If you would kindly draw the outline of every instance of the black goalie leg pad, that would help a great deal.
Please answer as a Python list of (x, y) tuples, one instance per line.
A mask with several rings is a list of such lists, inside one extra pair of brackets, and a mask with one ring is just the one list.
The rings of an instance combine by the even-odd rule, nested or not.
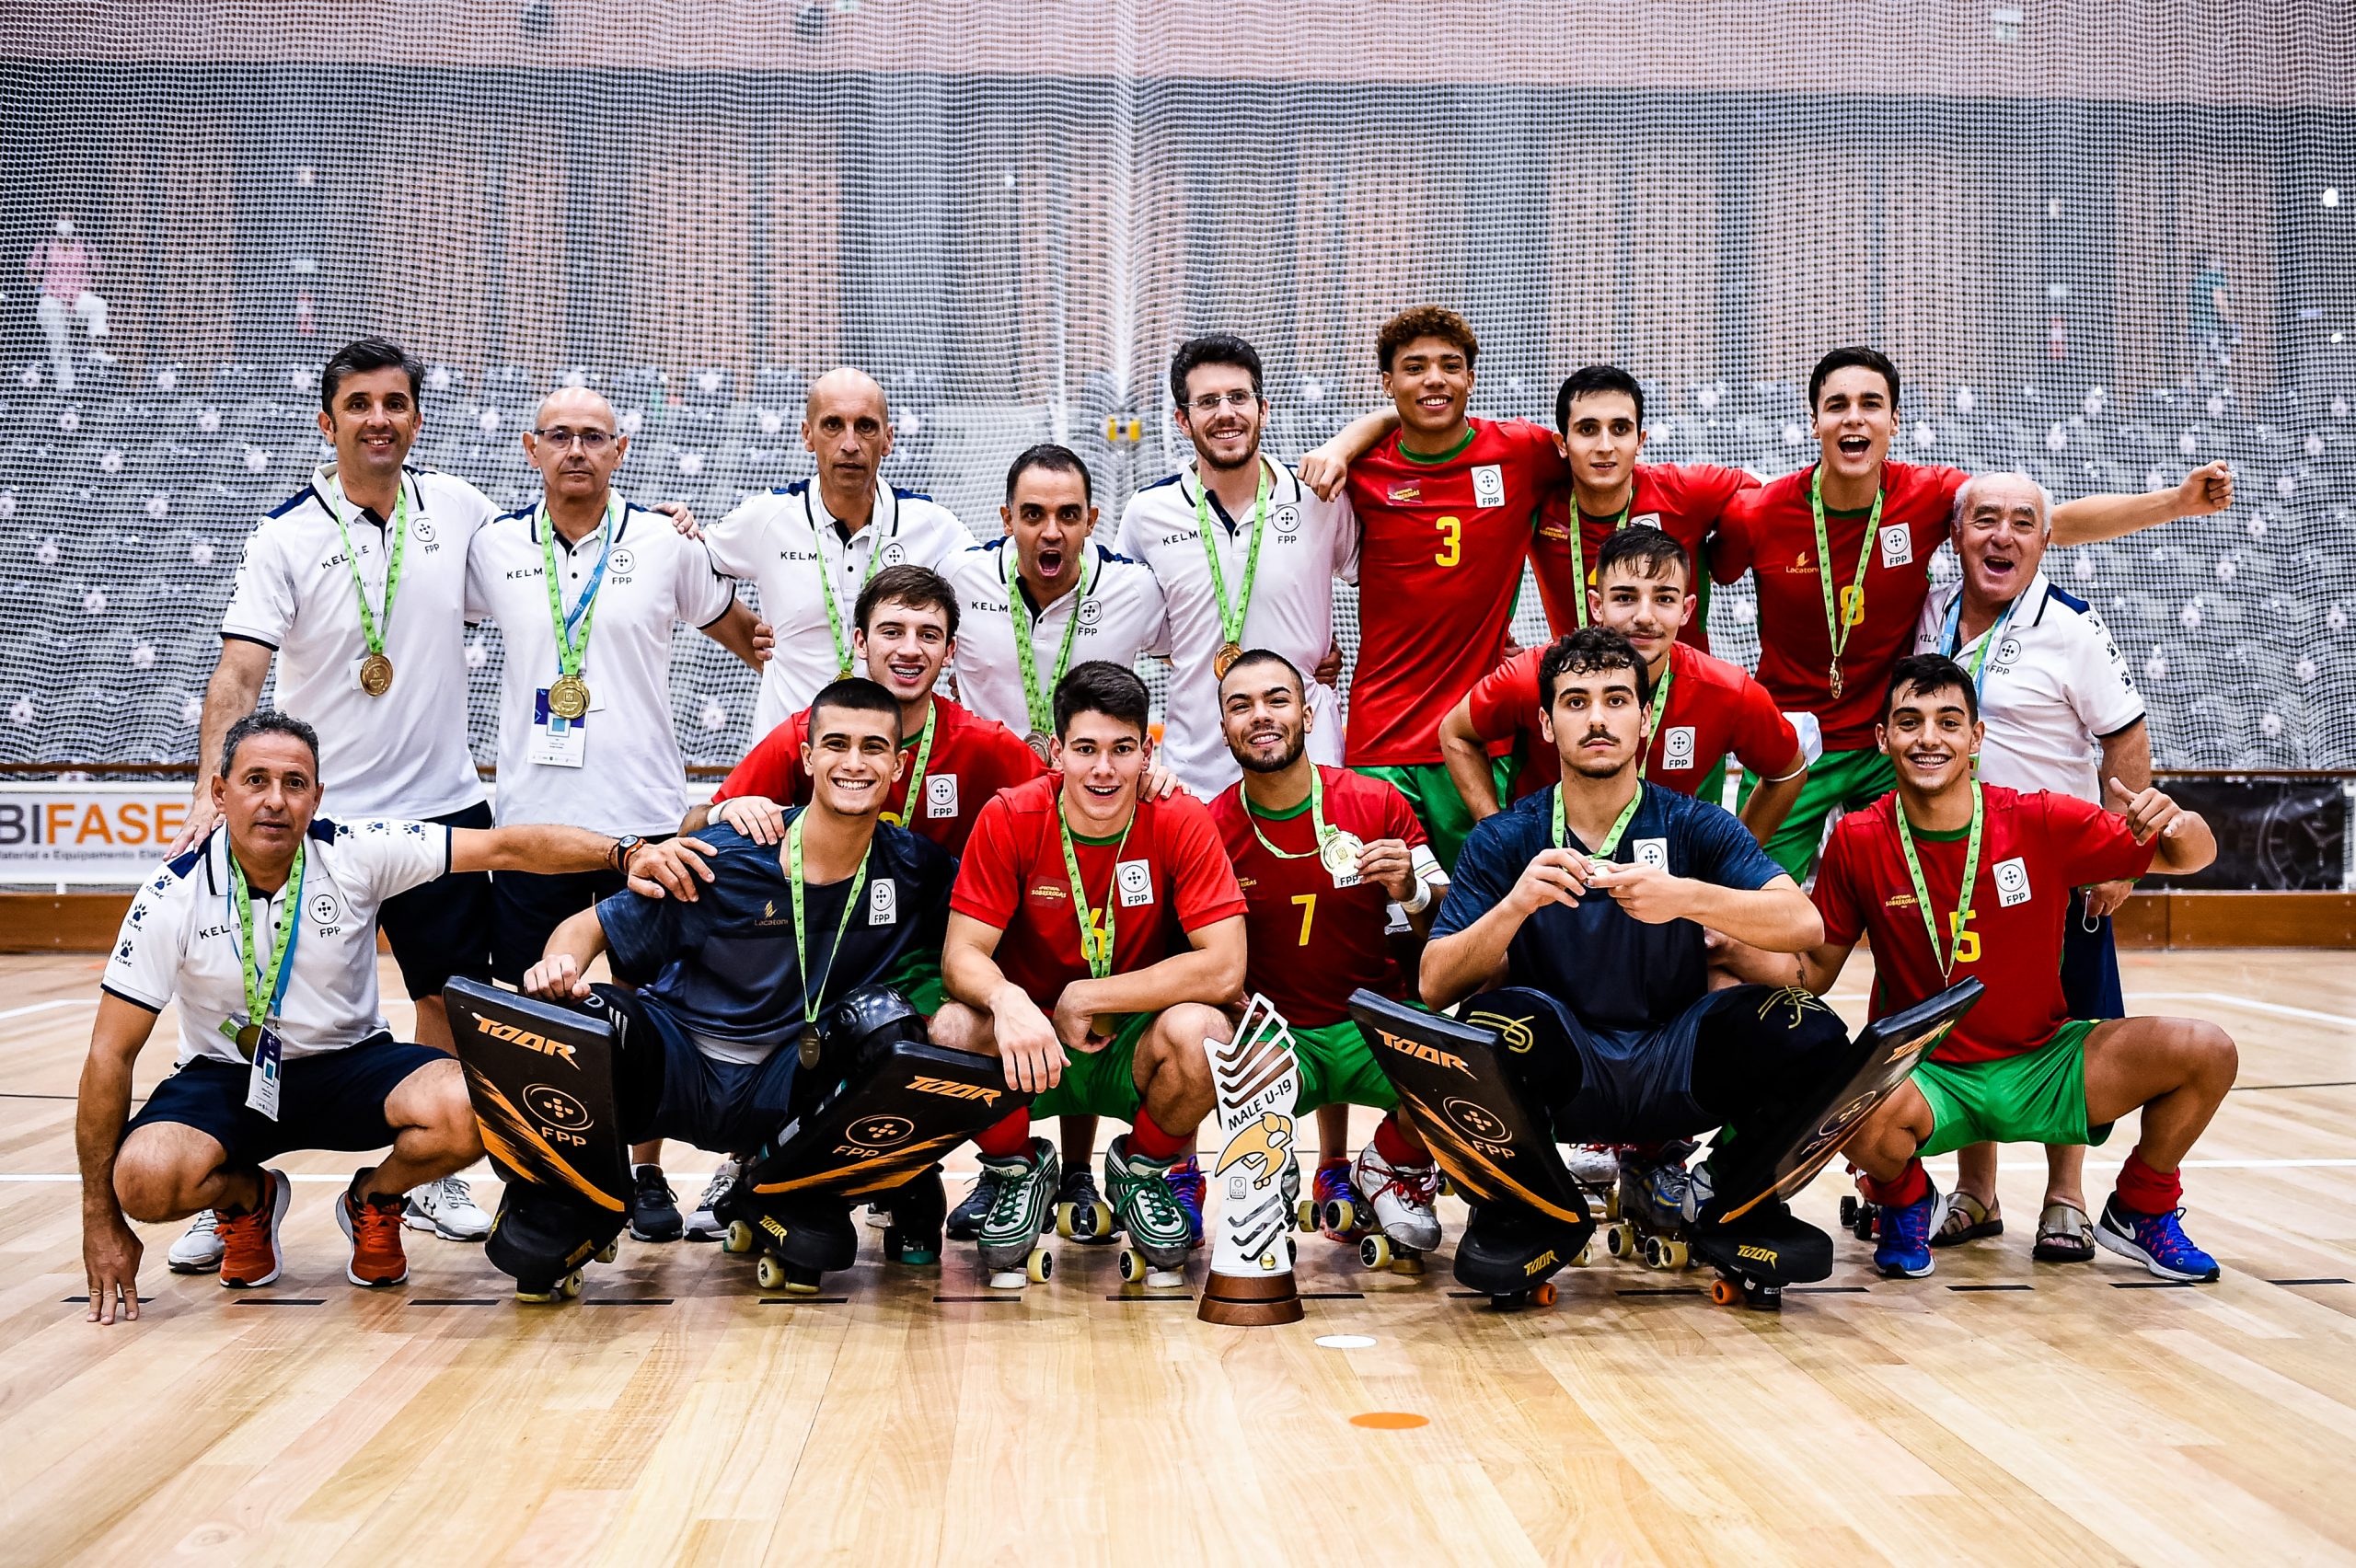
[(1531, 1289), (1571, 1263), (1587, 1243), (1593, 1223), (1569, 1227), (1519, 1202), (1505, 1198), (1473, 1205), (1469, 1223), (1458, 1240), (1452, 1273), (1465, 1288), (1492, 1296), (1513, 1295)]

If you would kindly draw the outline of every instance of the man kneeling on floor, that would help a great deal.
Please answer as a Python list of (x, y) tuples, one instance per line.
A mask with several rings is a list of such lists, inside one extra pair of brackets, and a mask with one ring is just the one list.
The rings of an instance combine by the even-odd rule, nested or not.
[(1973, 974), (1987, 993), (1910, 1080), (1872, 1113), (1845, 1147), (1879, 1209), (1876, 1265), (1888, 1276), (1927, 1276), (1944, 1205), (1921, 1159), (1977, 1143), (2102, 1144), (2118, 1117), (2142, 1110), (2141, 1136), (2095, 1228), (2095, 1240), (2167, 1280), (2214, 1281), (2220, 1267), (2181, 1230), (2179, 1164), (2231, 1087), (2238, 1066), (2235, 1043), (2213, 1023), (2181, 1019), (2130, 1018), (2096, 1022), (2068, 1018), (2061, 978), (2063, 926), (2073, 889), (2147, 873), (2191, 874), (2213, 860), (2216, 844), (2204, 821), (2154, 788), (2130, 793), (2124, 816), (2071, 795), (1981, 785), (1973, 766), (1983, 734), (1973, 678), (1950, 658), (1923, 653), (1899, 661), (1876, 738), (1895, 767), (1897, 788), (1869, 809), (1844, 816), (1830, 839), (1814, 890), (1828, 940), (1803, 959), (1804, 984), (1820, 995), (1833, 986), (1860, 937), (1869, 937), (1876, 963), (1875, 1014), (1899, 1010)]
[[(317, 738), (306, 723), (267, 709), (238, 721), (226, 734), (213, 790), (221, 825), (148, 879), (133, 904), (110, 955), (78, 1097), (77, 1129), (91, 1320), (135, 1319), (142, 1244), (126, 1221), (171, 1221), (209, 1207), (220, 1215), (223, 1286), (267, 1286), (280, 1274), (279, 1232), (292, 1196), (287, 1175), (262, 1163), (293, 1149), (391, 1150), (378, 1164), (362, 1168), (337, 1199), (337, 1220), (353, 1244), (346, 1276), (364, 1287), (398, 1285), (409, 1274), (401, 1237), (405, 1193), (467, 1167), (483, 1154), (458, 1063), (444, 1052), (394, 1040), (377, 1002), (376, 914), (384, 901), (451, 872), (627, 870), (650, 895), (682, 888), (676, 856), (577, 828), (545, 824), (473, 830), (410, 821), (334, 822), (316, 814), (322, 799)], [(129, 1122), (133, 1065), (165, 1006), (178, 1003), (179, 1065)]]

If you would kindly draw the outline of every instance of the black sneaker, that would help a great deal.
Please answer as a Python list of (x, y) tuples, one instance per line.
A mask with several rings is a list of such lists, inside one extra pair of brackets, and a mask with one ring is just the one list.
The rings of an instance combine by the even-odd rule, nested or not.
[(972, 1240), (978, 1237), (982, 1221), (995, 1199), (999, 1182), (994, 1172), (986, 1164), (965, 1196), (949, 1214), (944, 1224), (944, 1234), (949, 1239)]
[(646, 1242), (670, 1242), (679, 1240), (683, 1228), (683, 1218), (660, 1165), (641, 1163), (633, 1168), (635, 1185), (632, 1200), (629, 1228), (633, 1239)]

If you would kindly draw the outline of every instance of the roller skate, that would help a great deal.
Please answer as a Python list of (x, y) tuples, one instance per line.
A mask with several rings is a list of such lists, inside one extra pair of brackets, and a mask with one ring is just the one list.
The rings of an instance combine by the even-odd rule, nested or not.
[(1130, 1154), (1128, 1134), (1111, 1142), (1105, 1153), (1106, 1187), (1117, 1221), (1129, 1238), (1118, 1259), (1123, 1282), (1159, 1288), (1183, 1286), (1184, 1256), (1193, 1243), (1193, 1229), (1185, 1208), (1169, 1179), (1175, 1161), (1159, 1161)]
[(1863, 1193), (1863, 1172), (1854, 1166), (1849, 1166), (1849, 1174), (1857, 1191), (1842, 1195), (1839, 1204), (1840, 1225), (1861, 1241), (1873, 1242), (1877, 1237), (1877, 1206)]
[(1692, 1261), (1686, 1233), (1707, 1195), (1696, 1186), (1706, 1187), (1707, 1178), (1688, 1170), (1685, 1163), (1698, 1146), (1680, 1140), (1662, 1147), (1649, 1154), (1632, 1148), (1623, 1155), (1610, 1205), (1614, 1217), (1604, 1235), (1605, 1251), (1612, 1258), (1639, 1261), (1652, 1269), (1683, 1269)]
[(1117, 1240), (1118, 1230), (1110, 1206), (1103, 1202), (1092, 1171), (1083, 1166), (1065, 1169), (1057, 1195), (1055, 1229), (1059, 1237), (1086, 1245), (1104, 1245)]
[(1452, 1274), (1466, 1288), (1489, 1297), (1494, 1307), (1503, 1310), (1553, 1304), (1557, 1294), (1551, 1276), (1564, 1267), (1584, 1261), (1588, 1232), (1558, 1223), (1518, 1201), (1507, 1199), (1474, 1205), (1456, 1251)]
[(487, 1261), (514, 1280), (514, 1299), (526, 1304), (553, 1304), (579, 1297), (587, 1262), (609, 1262), (617, 1257), (623, 1216), (522, 1181), (506, 1182), (491, 1233), (485, 1243)]
[(800, 1193), (756, 1205), (747, 1186), (741, 1183), (736, 1193), (715, 1207), (715, 1215), (724, 1215), (727, 1228), (721, 1246), (726, 1253), (740, 1254), (757, 1251), (755, 1280), (762, 1290), (780, 1290), (788, 1296), (810, 1296), (818, 1293), (823, 1274), (849, 1267), (856, 1255), (856, 1236), (848, 1202), (835, 1193)]
[[(1189, 1247), (1200, 1247), (1205, 1232), (1203, 1210), (1207, 1182), (1196, 1156), (1191, 1153), (1171, 1168), (1167, 1178), (1173, 1195), (1187, 1216), (1190, 1233)], [(1296, 1168), (1289, 1191), (1295, 1198), (1298, 1193), (1298, 1176)]]
[(1313, 1173), (1310, 1200), (1301, 1209), (1300, 1229), (1316, 1229), (1330, 1241), (1356, 1247), (1373, 1227), (1372, 1216), (1362, 1212), (1351, 1182), (1351, 1162), (1345, 1158), (1321, 1161)]
[(964, 1241), (976, 1239), (983, 1221), (995, 1200), (999, 1182), (999, 1174), (985, 1161), (975, 1182), (948, 1216), (944, 1227), (946, 1239)]
[(1029, 1283), (1044, 1283), (1052, 1275), (1052, 1252), (1038, 1241), (1047, 1226), (1060, 1182), (1060, 1164), (1055, 1146), (1045, 1137), (1033, 1137), (1028, 1156), (983, 1157), (977, 1192), (987, 1185), (992, 1196), (976, 1234), (981, 1263), (992, 1289), (1020, 1289)]
[(2153, 1274), (2165, 1281), (2212, 1283), (2220, 1277), (2221, 1269), (2215, 1259), (2189, 1240), (2180, 1225), (2181, 1209), (2155, 1215), (2131, 1209), (2113, 1193), (2095, 1228), (2095, 1239), (2101, 1247), (2142, 1264)]
[(941, 1260), (946, 1204), (945, 1189), (938, 1166), (917, 1176), (873, 1206), (884, 1216), (882, 1244), (885, 1261), (907, 1266), (937, 1266)]
[[(1371, 1224), (1359, 1244), (1360, 1260), (1367, 1267), (1418, 1276), (1424, 1272), (1424, 1254), (1438, 1247), (1443, 1234), (1434, 1206), (1439, 1190), (1439, 1175), (1436, 1164), (1392, 1166), (1370, 1139), (1361, 1149), (1348, 1177), (1353, 1200), (1337, 1200), (1331, 1219), (1350, 1225)], [(1344, 1201), (1351, 1202), (1350, 1211), (1341, 1209)]]
[(1767, 1199), (1751, 1207), (1740, 1219), (1725, 1226), (1696, 1224), (1688, 1234), (1692, 1254), (1718, 1273), (1709, 1294), (1718, 1305), (1741, 1304), (1759, 1310), (1781, 1310), (1784, 1286), (1822, 1280), (1831, 1272), (1832, 1242), (1828, 1233), (1796, 1218), (1783, 1202)]

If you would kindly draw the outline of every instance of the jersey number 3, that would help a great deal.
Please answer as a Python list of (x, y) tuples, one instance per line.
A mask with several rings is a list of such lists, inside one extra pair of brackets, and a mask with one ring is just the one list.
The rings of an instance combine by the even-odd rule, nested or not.
[(1441, 545), (1434, 559), (1435, 565), (1445, 568), (1452, 567), (1461, 561), (1461, 519), (1454, 515), (1443, 515), (1435, 520), (1441, 536)]

